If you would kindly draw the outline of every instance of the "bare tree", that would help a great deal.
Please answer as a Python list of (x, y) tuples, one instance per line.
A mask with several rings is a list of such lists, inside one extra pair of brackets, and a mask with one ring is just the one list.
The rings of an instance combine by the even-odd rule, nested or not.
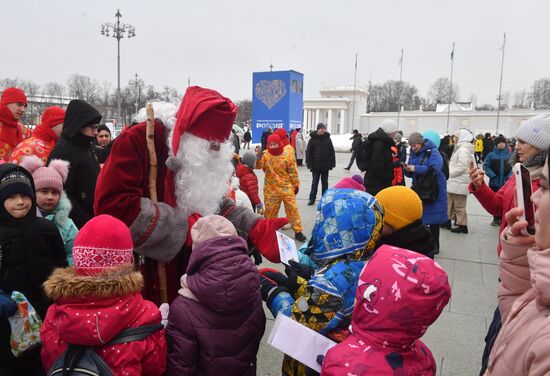
[(58, 97), (63, 97), (65, 94), (65, 87), (63, 84), (56, 82), (49, 82), (42, 86), (42, 93), (46, 95)]
[(75, 98), (84, 100), (94, 105), (99, 104), (99, 86), (96, 80), (94, 80), (87, 76), (78, 74), (72, 74), (67, 81), (67, 85), (68, 91), (70, 96)]
[(513, 102), (512, 107), (518, 109), (520, 109), (528, 107), (529, 103), (528, 102), (527, 93), (526, 89), (522, 89), (520, 90), (516, 90), (513, 95)]
[(236, 102), (238, 109), (237, 115), (235, 123), (241, 127), (250, 127), (251, 123), (252, 113), (252, 102), (250, 99), (247, 99)]
[[(449, 96), (450, 80), (445, 77), (440, 77), (431, 85), (428, 94), (428, 98), (431, 103), (449, 103)], [(452, 90), (452, 102), (458, 101), (460, 96), (458, 84), (454, 83)]]
[(425, 102), (417, 93), (418, 91), (415, 86), (407, 82), (403, 82), (392, 80), (388, 80), (383, 85), (373, 85), (369, 94), (371, 103), (370, 108), (372, 112), (393, 112), (397, 111), (400, 103), (403, 108), (408, 109), (418, 109), (423, 102)]
[(533, 103), (534, 107), (537, 109), (546, 109), (550, 108), (550, 78), (543, 78), (535, 81), (529, 98)]

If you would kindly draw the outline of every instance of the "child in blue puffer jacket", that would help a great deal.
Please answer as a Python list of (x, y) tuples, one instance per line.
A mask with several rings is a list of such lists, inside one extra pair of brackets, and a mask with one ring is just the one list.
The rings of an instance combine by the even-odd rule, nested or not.
[[(326, 191), (319, 203), (315, 224), (307, 253), (314, 267), (308, 266), (301, 258), (302, 264), (294, 263), (286, 269), (287, 276), (273, 269), (261, 269), (260, 273), (262, 297), (275, 317), (279, 312), (338, 342), (346, 338), (353, 308), (359, 274), (380, 236), (383, 224), (383, 209), (373, 196), (365, 192), (347, 188), (334, 188)], [(290, 357), (285, 356), (282, 373), (286, 375), (309, 375), (315, 372)]]

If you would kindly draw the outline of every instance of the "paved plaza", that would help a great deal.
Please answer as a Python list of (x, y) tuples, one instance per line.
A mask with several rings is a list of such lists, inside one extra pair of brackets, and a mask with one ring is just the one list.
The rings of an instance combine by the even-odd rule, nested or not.
[[(429, 329), (422, 339), (432, 351), (437, 363), (437, 374), (444, 376), (459, 375), (463, 376), (478, 375), (484, 344), (484, 337), (497, 304), (498, 272), (498, 261), (496, 250), (498, 228), (490, 226), (491, 218), (472, 195), (468, 197), (468, 220), (469, 234), (454, 234), (447, 230), (441, 229), (441, 252), (435, 259), (447, 271), (452, 289), (452, 298), (440, 317)], [(275, 320), (266, 308), (267, 325), (258, 356), (258, 376), (281, 376), (282, 353), (268, 345), (266, 341)], [(297, 200), (306, 237), (310, 235), (314, 222), (316, 205), (312, 206), (307, 205), (311, 180), (311, 174), (305, 166), (299, 168), (301, 185)], [(360, 172), (355, 165), (349, 173), (342, 168), (348, 164), (351, 153), (336, 153), (337, 165), (330, 173), (329, 188), (342, 178)], [(263, 201), (263, 172), (257, 170), (261, 194)], [(266, 261), (261, 265), (282, 269), (281, 265), (275, 265)], [(287, 235), (293, 236), (292, 230), (287, 230)], [(284, 216), (284, 210), (281, 206), (280, 216)]]

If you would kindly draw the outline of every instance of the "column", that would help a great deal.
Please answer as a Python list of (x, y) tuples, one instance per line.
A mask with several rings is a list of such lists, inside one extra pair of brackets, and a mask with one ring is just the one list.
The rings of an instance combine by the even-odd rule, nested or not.
[(346, 119), (345, 117), (346, 111), (345, 109), (341, 109), (340, 112), (340, 123), (341, 133), (344, 134), (345, 134), (346, 124)]
[(333, 131), (332, 127), (333, 121), (333, 110), (331, 109), (328, 110), (327, 123), (327, 132), (331, 133), (331, 135)]
[(305, 109), (303, 111), (303, 119), (302, 128), (304, 131), (307, 130), (308, 120), (308, 111), (309, 110)]
[(315, 111), (315, 125), (314, 123), (313, 127), (316, 128), (316, 125), (319, 124), (320, 120), (320, 109), (317, 108)]

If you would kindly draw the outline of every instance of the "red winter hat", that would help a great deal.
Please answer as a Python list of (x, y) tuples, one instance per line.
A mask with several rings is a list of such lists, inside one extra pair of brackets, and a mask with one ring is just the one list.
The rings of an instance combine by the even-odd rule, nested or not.
[(41, 119), (42, 125), (52, 128), (55, 126), (64, 122), (65, 114), (65, 110), (57, 106), (53, 106), (46, 109), (43, 113)]
[(283, 128), (279, 128), (274, 131), (274, 134), (279, 135), (284, 146), (291, 144), (288, 138), (288, 134), (287, 131)]
[(1, 97), (0, 101), (0, 105), (6, 105), (12, 103), (22, 103), (27, 104), (27, 98), (23, 90), (20, 89), (15, 87), (9, 87), (4, 90)]
[(76, 274), (81, 275), (94, 276), (104, 271), (119, 268), (123, 266), (133, 264), (133, 244), (131, 235), (129, 229), (123, 222), (116, 218), (109, 215), (100, 215), (93, 218), (84, 225), (79, 231), (75, 239), (72, 252)]
[[(284, 148), (284, 144), (280, 136), (274, 133), (274, 134), (270, 135), (267, 140), (267, 148), (269, 153), (273, 155), (278, 155), (282, 154)], [(275, 148), (271, 148), (270, 145), (272, 143), (277, 143), (278, 146)]]
[(178, 148), (181, 135), (187, 131), (192, 134), (203, 139), (211, 141), (224, 142), (229, 138), (231, 131), (237, 112), (237, 108), (232, 101), (214, 90), (203, 88), (197, 86), (193, 86), (188, 88), (182, 101), (176, 116), (176, 123), (173, 136), (172, 145), (174, 155), (177, 155)]

